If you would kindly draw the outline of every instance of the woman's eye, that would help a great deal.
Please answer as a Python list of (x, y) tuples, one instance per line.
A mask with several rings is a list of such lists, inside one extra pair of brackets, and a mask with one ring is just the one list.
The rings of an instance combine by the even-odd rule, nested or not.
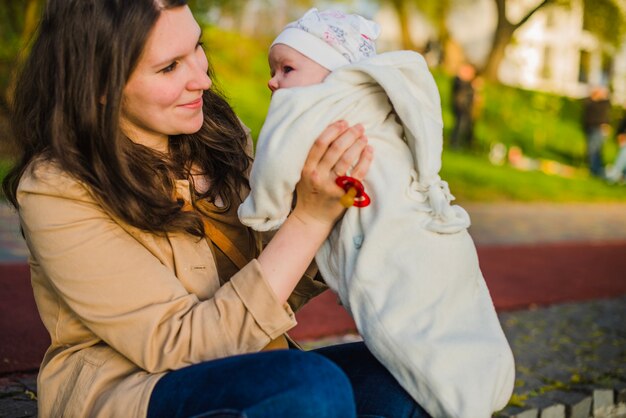
[(172, 72), (177, 67), (178, 63), (176, 60), (169, 65), (161, 70), (161, 72), (166, 73)]

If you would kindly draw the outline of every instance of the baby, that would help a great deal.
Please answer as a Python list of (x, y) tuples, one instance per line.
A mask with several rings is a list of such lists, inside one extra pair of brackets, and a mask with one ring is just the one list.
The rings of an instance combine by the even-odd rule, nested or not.
[(257, 230), (277, 229), (289, 214), (293, 194), (309, 149), (324, 126), (341, 118), (352, 124), (361, 123), (374, 150), (374, 160), (363, 183), (372, 203), (365, 207), (350, 207), (317, 254), (316, 260), (324, 280), (335, 291), (354, 320), (367, 346), (405, 388), (432, 416), (485, 418), (505, 406), (513, 390), (514, 361), (480, 270), (474, 244), (467, 231), (469, 217), (461, 207), (449, 205), (453, 197), (440, 177), (443, 124), (438, 90), (422, 56), (411, 51), (397, 51), (376, 55), (374, 42), (379, 34), (379, 25), (360, 16), (311, 9), (301, 19), (288, 25), (272, 44), (269, 54), (271, 78), (268, 84), (273, 93), (268, 115), (259, 137), (250, 179), (251, 193), (238, 210), (241, 221)]
[(376, 54), (374, 40), (378, 38), (380, 30), (377, 24), (358, 15), (348, 15), (335, 11), (318, 12), (312, 8), (300, 20), (287, 26), (271, 44), (268, 58), (271, 76), (268, 86), (272, 92), (282, 88), (307, 86), (320, 83), (334, 70), (352, 62), (356, 62)]

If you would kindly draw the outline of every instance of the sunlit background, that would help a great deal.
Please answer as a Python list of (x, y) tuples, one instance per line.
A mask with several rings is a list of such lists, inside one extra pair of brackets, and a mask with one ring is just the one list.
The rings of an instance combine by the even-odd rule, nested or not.
[[(626, 106), (626, 0), (355, 0), (351, 1), (223, 0), (190, 0), (190, 7), (203, 27), (207, 52), (216, 73), (216, 84), (226, 95), (240, 117), (257, 135), (269, 104), (267, 49), (273, 38), (287, 23), (298, 18), (310, 7), (332, 8), (359, 13), (378, 22), (383, 30), (377, 45), (379, 52), (409, 48), (424, 55), (439, 86), (442, 102), (445, 147), (442, 177), (450, 183), (452, 191), (459, 201), (626, 201), (626, 187), (589, 176), (584, 135), (581, 123), (582, 101), (593, 86), (602, 85), (610, 89), (612, 105), (612, 130), (603, 148), (604, 161), (609, 167), (619, 150), (613, 134)], [(7, 169), (13, 156), (8, 141), (10, 134), (8, 119), (13, 75), (33, 33), (44, 4), (44, 0), (21, 0), (0, 2), (0, 173)], [(463, 63), (471, 63), (478, 71), (478, 80), (475, 84), (474, 137), (471, 146), (459, 150), (448, 147), (454, 121), (451, 106), (451, 89), (453, 78)]]

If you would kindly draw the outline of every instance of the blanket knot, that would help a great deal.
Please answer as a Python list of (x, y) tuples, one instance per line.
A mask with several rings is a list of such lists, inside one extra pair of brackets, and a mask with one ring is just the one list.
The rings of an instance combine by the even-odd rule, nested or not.
[(466, 211), (461, 207), (457, 205), (451, 205), (450, 202), (455, 199), (451, 193), (447, 182), (441, 179), (438, 175), (424, 182), (420, 182), (418, 173), (414, 170), (411, 171), (411, 182), (408, 188), (407, 193), (410, 198), (418, 203), (417, 209), (430, 215), (430, 220), (426, 225), (426, 229), (434, 232), (441, 233), (450, 234), (458, 232), (469, 227), (470, 223), (470, 218)]

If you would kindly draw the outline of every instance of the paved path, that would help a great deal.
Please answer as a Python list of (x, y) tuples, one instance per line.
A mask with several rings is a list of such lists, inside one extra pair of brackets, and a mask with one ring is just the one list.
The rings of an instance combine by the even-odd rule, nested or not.
[[(620, 203), (538, 204), (512, 203), (486, 204), (469, 203), (461, 205), (471, 214), (472, 224), (469, 231), (478, 246), (495, 245), (528, 245), (542, 243), (579, 242), (584, 243), (595, 242), (626, 242), (626, 204)], [(28, 252), (20, 234), (15, 211), (4, 204), (0, 204), (0, 263), (22, 262), (26, 259)]]
[(626, 242), (626, 203), (595, 203), (561, 204), (535, 203), (531, 204), (519, 203), (510, 203), (488, 204), (471, 203), (462, 205), (470, 214), (472, 221), (470, 232), (478, 246), (493, 245), (525, 245), (569, 242), (586, 243)]
[[(499, 315), (515, 355), (517, 370), (516, 388), (510, 404), (500, 415), (522, 418), (588, 417), (596, 410), (610, 417), (626, 416), (626, 272), (626, 210), (626, 204), (577, 204), (569, 205), (511, 203), (507, 204), (463, 204), (472, 217), (471, 233), (477, 244), (483, 270), (489, 270), (490, 275), (505, 278), (489, 283), (493, 294), (514, 296), (524, 294), (535, 301), (546, 295), (569, 293), (568, 302), (546, 299), (543, 303), (526, 305), (522, 310), (501, 309)], [(19, 234), (15, 214), (5, 206), (0, 205), (0, 275), (0, 295), (9, 294), (12, 276), (24, 273), (27, 252)], [(36, 392), (34, 374), (13, 372), (0, 377), (0, 417), (36, 417), (36, 405), (32, 398)], [(313, 334), (314, 339), (302, 337), (305, 346), (312, 347), (357, 339), (356, 335), (347, 331), (337, 335)], [(336, 304), (326, 311), (333, 322), (338, 323)], [(26, 347), (12, 347), (15, 351), (24, 352)], [(0, 334), (0, 349), (6, 339)], [(319, 323), (321, 311), (314, 312)], [(19, 323), (21, 319), (3, 322)], [(539, 275), (548, 272), (549, 278)], [(0, 331), (3, 323), (0, 317)]]

